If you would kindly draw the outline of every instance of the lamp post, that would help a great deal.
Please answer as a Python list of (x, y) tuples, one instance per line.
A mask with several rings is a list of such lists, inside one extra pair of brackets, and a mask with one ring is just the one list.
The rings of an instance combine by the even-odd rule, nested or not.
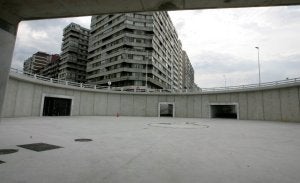
[(223, 75), (224, 79), (224, 85), (226, 89), (226, 81), (227, 83), (226, 79), (226, 75)]
[(148, 85), (148, 78), (147, 80), (148, 76), (147, 78), (148, 72), (148, 65), (149, 55), (149, 51), (147, 51), (147, 55), (146, 64), (146, 77), (145, 81), (146, 89), (147, 91)]
[(260, 51), (259, 47), (254, 47), (257, 49), (258, 57), (258, 64), (259, 78), (259, 87), (261, 84), (261, 78), (260, 65), (260, 57), (259, 59), (260, 55)]
[(110, 87), (111, 85), (111, 81), (110, 80), (108, 82), (109, 90), (112, 88)]
[[(174, 71), (173, 69), (174, 57), (174, 53), (172, 49), (171, 51), (171, 55), (172, 53), (171, 58), (171, 92), (173, 92), (174, 88), (173, 81), (174, 77), (173, 79), (174, 76), (174, 72), (173, 74)], [(172, 44), (171, 42), (172, 46), (174, 45), (173, 41)]]

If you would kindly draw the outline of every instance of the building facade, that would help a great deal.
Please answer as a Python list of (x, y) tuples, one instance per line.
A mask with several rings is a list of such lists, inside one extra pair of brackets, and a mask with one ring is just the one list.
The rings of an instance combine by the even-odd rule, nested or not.
[(31, 58), (26, 59), (23, 65), (23, 70), (26, 72), (36, 74), (38, 73), (38, 71), (45, 67), (50, 61), (50, 55), (44, 52), (38, 52), (34, 54), (30, 57)]
[(51, 55), (50, 58), (50, 62), (43, 68), (38, 71), (38, 74), (43, 76), (51, 78), (58, 79), (59, 66), (60, 60), (60, 56), (57, 54), (53, 55)]
[(143, 13), (138, 13), (112, 14), (108, 15), (92, 16), (91, 29), (88, 52), (89, 52), (87, 68), (87, 79), (89, 83), (101, 85), (106, 85), (110, 81), (112, 86), (119, 87), (143, 87), (159, 89), (182, 89), (182, 63), (182, 54), (181, 43), (169, 16), (167, 12), (149, 12)]
[(195, 88), (194, 77), (194, 70), (192, 66), (188, 56), (186, 52), (184, 51), (182, 52), (183, 68), (183, 79), (182, 81), (183, 89), (191, 89)]
[(86, 69), (88, 50), (89, 30), (75, 23), (70, 24), (64, 28), (63, 35), (63, 41), (61, 51), (62, 51), (61, 56), (61, 60), (59, 64), (59, 70), (58, 79), (76, 82), (80, 82), (82, 83), (86, 82)]

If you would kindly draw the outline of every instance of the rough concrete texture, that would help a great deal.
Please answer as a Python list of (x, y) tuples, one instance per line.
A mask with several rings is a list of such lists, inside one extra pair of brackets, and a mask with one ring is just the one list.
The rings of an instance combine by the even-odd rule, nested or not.
[(264, 106), (272, 106), (272, 108), (268, 107), (265, 107), (264, 110), (264, 116), (266, 119), (280, 121), (282, 120), (281, 117), (282, 116), (281, 111), (280, 93), (280, 91), (278, 90), (269, 90), (271, 91), (266, 91), (262, 94), (264, 95), (263, 98)]
[(3, 113), (4, 118), (5, 117), (39, 116), (42, 106), (42, 98), (46, 95), (58, 95), (64, 97), (68, 97), (73, 99), (72, 110), (72, 115), (77, 116), (116, 116), (118, 112), (123, 116), (141, 116), (158, 117), (158, 108), (159, 102), (170, 102), (175, 104), (175, 117), (192, 117), (210, 118), (210, 103), (219, 103), (223, 104), (230, 103), (237, 103), (239, 106), (239, 117), (243, 120), (266, 120), (283, 121), (300, 122), (300, 108), (299, 85), (289, 86), (284, 86), (280, 88), (272, 88), (267, 90), (241, 91), (232, 93), (224, 91), (223, 93), (198, 93), (194, 94), (186, 93), (176, 94), (140, 93), (114, 92), (102, 91), (91, 89), (86, 89), (48, 83), (27, 78), (21, 75), (11, 75), (8, 84)]
[(4, 99), (6, 91), (6, 88), (8, 80), (11, 63), (16, 36), (15, 35), (10, 33), (3, 29), (2, 29), (1, 25), (3, 24), (2, 17), (1, 15), (0, 18), (0, 54), (0, 65), (1, 63), (0, 70), (0, 121), (1, 119), (1, 114), (2, 108), (4, 104)]
[(133, 97), (134, 99), (133, 95), (121, 95), (121, 108), (120, 115), (129, 116), (133, 116), (133, 112), (134, 112), (133, 108), (134, 104)]
[(154, 116), (158, 116), (158, 111), (157, 107), (158, 103), (158, 97), (154, 96), (147, 96), (146, 99), (147, 97), (147, 101), (146, 116), (149, 117)]
[[(1, 63), (0, 72), (0, 119), (3, 112), (2, 107), (4, 103), (4, 99), (9, 71), (11, 64), (12, 57), (18, 24), (21, 20), (30, 20), (39, 19), (56, 18), (82, 16), (101, 14), (127, 12), (154, 11), (176, 10), (193, 9), (229, 8), (240, 7), (274, 6), (293, 5), (300, 5), (300, 0), (287, 0), (283, 1), (265, 0), (254, 0), (256, 1), (238, 0), (233, 1), (227, 0), (222, 1), (216, 0), (212, 0), (208, 1), (204, 0), (193, 0), (185, 1), (171, 0), (173, 1), (159, 0), (146, 1), (142, 0), (116, 0), (112, 1), (102, 0), (73, 0), (71, 4), (69, 0), (51, 1), (47, 0), (41, 1), (37, 1), (29, 0), (25, 1), (13, 0), (3, 0), (0, 4), (0, 41), (0, 51), (2, 54), (0, 56)], [(31, 112), (35, 114), (36, 110)]]
[(82, 100), (81, 99), (80, 110), (80, 115), (84, 116), (85, 115), (93, 115), (94, 111), (94, 93), (84, 92), (84, 93), (82, 92), (80, 97)]
[(297, 88), (288, 88), (282, 89), (280, 90), (280, 94), (282, 114), (282, 120), (287, 121), (296, 117), (297, 116), (299, 116), (300, 114), (299, 109), (300, 111), (299, 92), (299, 87)]
[[(290, 123), (262, 121), (213, 120), (190, 118), (178, 118), (122, 117), (84, 117), (8, 118), (4, 119), (0, 127), (0, 149), (20, 149), (17, 153), (0, 156), (1, 160), (7, 162), (0, 165), (0, 175), (2, 183), (14, 183), (21, 182), (28, 183), (50, 183), (57, 182), (72, 183), (93, 182), (132, 183), (138, 182), (149, 183), (157, 182), (169, 183), (189, 183), (193, 182), (212, 183), (241, 183), (265, 182), (280, 183), (299, 183), (300, 177), (300, 123)], [(64, 148), (41, 152), (36, 152), (17, 147), (19, 145), (40, 142), (61, 146)], [(74, 142), (78, 138), (92, 138), (92, 142)]]

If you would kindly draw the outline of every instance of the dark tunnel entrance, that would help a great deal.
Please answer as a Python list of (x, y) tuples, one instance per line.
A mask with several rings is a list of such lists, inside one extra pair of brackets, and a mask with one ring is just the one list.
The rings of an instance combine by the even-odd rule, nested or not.
[(159, 117), (174, 117), (174, 104), (172, 103), (159, 103)]
[(71, 99), (63, 98), (49, 97), (45, 97), (44, 100), (43, 112), (43, 116), (70, 116), (71, 110)]
[(210, 105), (210, 117), (213, 118), (223, 118), (234, 119), (238, 119), (237, 105), (231, 104), (214, 104), (215, 105)]

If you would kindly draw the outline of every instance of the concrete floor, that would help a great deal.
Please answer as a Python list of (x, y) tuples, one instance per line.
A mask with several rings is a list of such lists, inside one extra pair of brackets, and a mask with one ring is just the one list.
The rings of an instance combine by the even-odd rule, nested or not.
[[(212, 183), (216, 182), (241, 183), (266, 182), (275, 183), (300, 183), (300, 123), (224, 120), (219, 119), (171, 118), (113, 117), (47, 117), (45, 118), (16, 118), (4, 119), (0, 126), (0, 149), (17, 148), (19, 152), (12, 154), (0, 155), (0, 160), (7, 162), (0, 165), (0, 183), (18, 182), (27, 183), (72, 183), (100, 182), (123, 183), (197, 183)], [(42, 142), (65, 147), (63, 148), (41, 152), (37, 152), (21, 148), (15, 145)], [(75, 138), (92, 138), (93, 142), (74, 142)]]

